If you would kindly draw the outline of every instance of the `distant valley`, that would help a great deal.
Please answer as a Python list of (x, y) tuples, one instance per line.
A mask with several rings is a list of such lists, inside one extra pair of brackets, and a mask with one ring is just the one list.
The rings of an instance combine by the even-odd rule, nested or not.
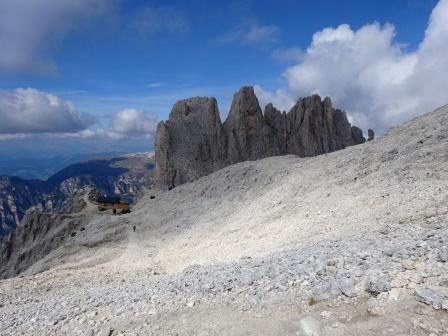
[(137, 153), (114, 157), (108, 157), (89, 160), (73, 164), (62, 169), (45, 180), (29, 180), (14, 176), (0, 176), (0, 237), (15, 229), (20, 223), (28, 209), (36, 208), (44, 212), (61, 212), (67, 199), (85, 187), (92, 187), (107, 195), (114, 194), (121, 194), (135, 196), (141, 193), (143, 188), (151, 186), (153, 179), (154, 153)]
[(81, 153), (66, 155), (61, 154), (55, 155), (38, 155), (34, 156), (30, 153), (21, 153), (21, 155), (14, 155), (11, 153), (4, 153), (4, 150), (0, 156), (0, 176), (15, 176), (24, 179), (31, 179), (46, 180), (54, 174), (68, 166), (80, 162), (101, 158), (121, 157), (127, 153), (114, 151), (110, 152), (88, 153)]

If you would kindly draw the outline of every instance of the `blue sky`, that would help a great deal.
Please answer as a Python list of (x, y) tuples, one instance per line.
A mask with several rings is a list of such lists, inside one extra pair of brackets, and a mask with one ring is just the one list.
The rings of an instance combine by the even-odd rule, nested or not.
[[(44, 0), (5, 0), (0, 3), (0, 48), (7, 56), (0, 56), (0, 115), (6, 115), (8, 120), (0, 132), (0, 154), (36, 148), (36, 152), (47, 148), (56, 153), (63, 151), (108, 151), (119, 143), (123, 151), (151, 150), (156, 120), (166, 119), (175, 100), (197, 95), (218, 97), (222, 119), (226, 116), (233, 93), (242, 85), (254, 85), (262, 105), (271, 100), (280, 108), (288, 109), (299, 96), (315, 93), (332, 96), (334, 105), (347, 110), (353, 121), (365, 128), (370, 126), (381, 130), (448, 101), (448, 96), (441, 90), (431, 102), (424, 92), (418, 101), (408, 102), (419, 90), (416, 84), (429, 74), (417, 67), (428, 59), (439, 59), (445, 52), (441, 46), (447, 41), (447, 1), (423, 0), (332, 1), (328, 0), (302, 1), (287, 0), (265, 1), (220, 1)], [(435, 38), (427, 39), (429, 47), (422, 47), (432, 23)], [(446, 61), (440, 59), (433, 72), (448, 69)], [(350, 68), (342, 73), (333, 70), (340, 65)], [(65, 115), (56, 125), (52, 125), (56, 115)], [(18, 119), (33, 120), (32, 124), (22, 125)], [(370, 107), (380, 100), (386, 101), (385, 105)], [(334, 60), (332, 55), (344, 55), (344, 59)], [(444, 78), (437, 78), (437, 85), (445, 84)], [(37, 128), (32, 125), (39, 123), (50, 126)], [(351, 83), (358, 78), (365, 78), (364, 82)], [(24, 110), (21, 100), (28, 102)], [(14, 119), (12, 113), (23, 117)]]

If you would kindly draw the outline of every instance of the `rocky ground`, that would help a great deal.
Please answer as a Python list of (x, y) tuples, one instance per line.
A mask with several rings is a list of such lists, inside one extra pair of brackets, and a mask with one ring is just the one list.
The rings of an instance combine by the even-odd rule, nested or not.
[(393, 129), (375, 141), (314, 158), (278, 157), (238, 164), (169, 191), (149, 191), (131, 214), (115, 217), (107, 214), (92, 216), (79, 232), (62, 247), (47, 256), (20, 276), (0, 281), (0, 320), (2, 335), (312, 335), (448, 335), (448, 106)]
[(256, 258), (245, 257), (235, 262), (208, 266), (193, 265), (176, 275), (159, 274), (148, 265), (133, 272), (113, 271), (110, 267), (102, 266), (91, 269), (71, 269), (2, 281), (0, 299), (2, 330), (3, 335), (152, 335), (236, 335), (448, 335), (448, 217), (435, 215), (426, 219), (423, 226), (406, 225), (406, 229), (386, 227), (369, 235), (348, 240), (324, 240), (317, 244), (305, 244), (295, 249)]

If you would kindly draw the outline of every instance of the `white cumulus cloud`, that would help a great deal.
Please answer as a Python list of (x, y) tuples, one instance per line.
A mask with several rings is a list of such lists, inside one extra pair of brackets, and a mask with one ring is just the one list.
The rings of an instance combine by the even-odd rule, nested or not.
[(286, 69), (283, 74), (285, 81), (285, 86), (276, 92), (267, 92), (258, 86), (257, 91), (264, 103), (269, 99), (276, 101), (284, 108), (291, 106), (291, 100), (315, 93), (332, 98), (334, 105), (346, 109), (354, 123), (364, 128), (373, 128), (381, 132), (393, 125), (448, 103), (448, 0), (440, 0), (432, 12), (424, 39), (415, 51), (407, 51), (405, 46), (395, 41), (395, 27), (390, 24), (382, 25), (378, 23), (368, 24), (355, 31), (347, 23), (335, 28), (326, 28), (314, 34), (312, 41), (299, 63)]
[(154, 136), (157, 124), (157, 116), (153, 113), (142, 110), (136, 109), (126, 109), (116, 113), (113, 117), (110, 124), (110, 131), (116, 133), (126, 135), (135, 136), (139, 136), (143, 135)]
[(84, 130), (96, 122), (95, 118), (88, 114), (77, 111), (73, 104), (63, 101), (56, 96), (39, 91), (31, 88), (25, 89), (20, 88), (12, 91), (0, 90), (0, 134), (4, 137), (14, 135), (44, 133), (72, 133)]

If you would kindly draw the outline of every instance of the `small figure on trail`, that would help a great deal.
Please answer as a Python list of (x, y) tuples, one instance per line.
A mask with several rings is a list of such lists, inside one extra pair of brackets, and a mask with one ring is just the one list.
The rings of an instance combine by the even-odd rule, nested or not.
[(133, 229), (134, 233), (136, 230), (136, 226), (134, 224)]

